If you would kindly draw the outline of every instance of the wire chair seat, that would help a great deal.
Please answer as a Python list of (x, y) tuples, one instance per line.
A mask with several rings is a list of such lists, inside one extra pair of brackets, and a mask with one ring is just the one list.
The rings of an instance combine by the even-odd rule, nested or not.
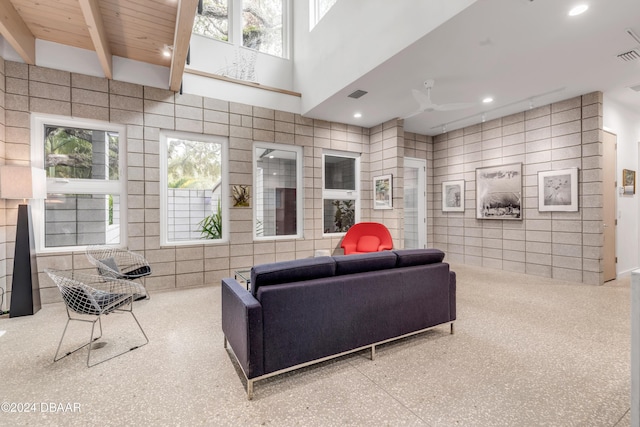
[[(125, 249), (118, 248), (107, 246), (89, 246), (86, 250), (86, 255), (90, 263), (96, 267), (99, 275), (103, 276), (107, 276), (119, 279), (134, 280), (139, 279), (142, 284), (142, 278), (151, 274), (151, 268), (148, 262), (143, 256)], [(137, 299), (148, 295), (145, 290)]]
[[(89, 347), (87, 358), (87, 366), (91, 367), (147, 344), (149, 340), (133, 312), (133, 301), (140, 295), (145, 293), (144, 287), (136, 282), (105, 276), (94, 275), (71, 271), (63, 271), (48, 269), (44, 270), (57, 286), (65, 303), (68, 319), (54, 357), (55, 362), (87, 346)], [(130, 348), (120, 353), (98, 362), (91, 364), (91, 355), (92, 343), (102, 337), (102, 330), (101, 317), (114, 312), (128, 312), (132, 316), (145, 339), (144, 343)], [(72, 320), (92, 323), (91, 335), (89, 342), (72, 351), (68, 352), (63, 356), (58, 357), (69, 324)], [(96, 316), (93, 320), (72, 316), (72, 313), (84, 316)], [(96, 321), (99, 325), (100, 335), (94, 339)]]

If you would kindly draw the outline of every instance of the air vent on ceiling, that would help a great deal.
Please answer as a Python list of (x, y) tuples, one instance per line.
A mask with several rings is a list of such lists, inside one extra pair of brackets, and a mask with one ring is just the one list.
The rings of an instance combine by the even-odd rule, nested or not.
[(626, 62), (634, 61), (640, 59), (640, 53), (637, 49), (633, 49), (631, 50), (617, 55), (618, 58)]
[(640, 92), (640, 84), (637, 85), (628, 87), (631, 89), (637, 92)]
[(347, 96), (351, 98), (357, 99), (363, 96), (368, 93), (368, 92), (361, 90), (357, 90)]

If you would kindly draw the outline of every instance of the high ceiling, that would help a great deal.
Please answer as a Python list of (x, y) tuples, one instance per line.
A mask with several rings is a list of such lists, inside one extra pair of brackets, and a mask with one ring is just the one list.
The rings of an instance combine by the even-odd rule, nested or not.
[[(412, 88), (425, 92), (423, 82), (428, 79), (436, 80), (430, 97), (435, 104), (462, 103), (475, 103), (474, 107), (456, 111), (436, 111), (419, 114), (405, 120), (405, 130), (422, 134), (432, 135), (481, 122), (483, 118), (489, 120), (594, 91), (603, 91), (609, 97), (640, 113), (640, 93), (628, 88), (640, 84), (640, 58), (627, 62), (617, 58), (618, 54), (637, 48), (640, 55), (640, 43), (624, 31), (629, 28), (640, 36), (640, 1), (632, 0), (479, 0), (427, 35), (310, 110), (307, 115), (322, 119), (371, 127), (396, 117), (408, 117), (420, 107), (412, 94)], [(588, 4), (590, 9), (578, 16), (568, 17), (569, 9), (580, 3)], [(356, 89), (367, 91), (367, 95), (356, 100), (346, 97)], [(495, 99), (490, 105), (480, 102), (488, 95)], [(363, 113), (359, 120), (352, 117), (355, 111)]]
[[(466, 126), (594, 91), (604, 91), (607, 96), (640, 113), (640, 93), (629, 88), (640, 84), (640, 40), (635, 40), (626, 29), (640, 35), (640, 2), (636, 0), (479, 0), (456, 16), (305, 113), (308, 117), (369, 127), (397, 117), (404, 118), (406, 131), (432, 135)], [(96, 51), (105, 75), (112, 78), (111, 55), (171, 67), (170, 88), (179, 90), (185, 64), (197, 0), (2, 0), (0, 4), (0, 32), (27, 63), (35, 64), (35, 38)], [(435, 79), (430, 99), (436, 104), (473, 103), (473, 107), (452, 111), (431, 111), (415, 114), (420, 107), (411, 90), (426, 92), (423, 83), (429, 79)], [(580, 16), (570, 17), (567, 12), (579, 2), (589, 4), (589, 9)], [(619, 59), (618, 54), (638, 49), (638, 59), (627, 61)], [(356, 100), (346, 97), (356, 89), (367, 91), (366, 95)], [(165, 46), (173, 46), (173, 57), (167, 58), (161, 54)], [(484, 104), (480, 101), (487, 96), (495, 98), (491, 104)], [(361, 112), (362, 118), (353, 118), (355, 112)]]
[[(198, 0), (10, 0), (3, 0), (0, 4), (0, 32), (27, 63), (35, 64), (35, 38), (84, 49), (96, 51), (106, 77), (112, 78), (112, 55), (153, 64), (171, 67), (171, 87), (177, 91), (182, 74)], [(171, 46), (174, 53), (171, 57), (164, 57), (162, 51)]]

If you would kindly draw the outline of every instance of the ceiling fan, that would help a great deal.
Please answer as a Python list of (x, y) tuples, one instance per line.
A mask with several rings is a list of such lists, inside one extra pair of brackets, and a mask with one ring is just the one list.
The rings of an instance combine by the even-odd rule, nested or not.
[(413, 98), (419, 103), (419, 109), (404, 118), (409, 118), (424, 112), (441, 111), (450, 111), (466, 109), (475, 105), (475, 103), (459, 103), (437, 104), (433, 103), (431, 99), (431, 91), (435, 84), (435, 80), (429, 79), (424, 82), (424, 86), (426, 89), (426, 93), (416, 89), (412, 89)]

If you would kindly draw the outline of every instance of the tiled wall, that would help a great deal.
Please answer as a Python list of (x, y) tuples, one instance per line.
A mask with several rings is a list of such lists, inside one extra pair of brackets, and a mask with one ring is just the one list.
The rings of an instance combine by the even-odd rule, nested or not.
[[(433, 138), (404, 132), (402, 120), (393, 120), (370, 129), (306, 118), (294, 114), (137, 85), (5, 61), (6, 83), (6, 143), (0, 138), (1, 155), (7, 162), (27, 164), (30, 152), (30, 111), (93, 119), (126, 125), (127, 138), (128, 218), (128, 248), (144, 254), (152, 264), (153, 275), (145, 281), (149, 290), (166, 289), (219, 283), (219, 279), (256, 264), (313, 256), (319, 249), (341, 254), (340, 237), (323, 237), (322, 198), (322, 151), (333, 150), (361, 153), (361, 181), (362, 221), (383, 221), (390, 229), (397, 247), (403, 247), (403, 157), (427, 158), (427, 244), (446, 250), (448, 260), (589, 283), (601, 283), (602, 232), (601, 227), (602, 95), (592, 94), (452, 132)], [(254, 140), (303, 146), (304, 178), (304, 239), (253, 241), (252, 209), (232, 207), (229, 244), (160, 247), (159, 142), (161, 128), (229, 137), (229, 185), (253, 185), (252, 154)], [(525, 220), (521, 221), (481, 221), (475, 219), (475, 167), (515, 162), (524, 163)], [(578, 166), (580, 170), (580, 211), (576, 213), (541, 213), (537, 211), (537, 171)], [(466, 211), (462, 213), (441, 213), (440, 186), (443, 180), (466, 179)], [(394, 175), (394, 210), (372, 210), (372, 177), (390, 173)], [(39, 271), (49, 268), (92, 270), (83, 252), (38, 256)], [(0, 281), (10, 281), (15, 225), (4, 226), (0, 225)], [(59, 294), (46, 276), (40, 274), (42, 302), (59, 301)], [(6, 202), (5, 224), (15, 224), (18, 203)]]
[[(598, 92), (523, 112), (434, 137), (432, 177), (433, 219), (434, 246), (442, 248), (450, 261), (501, 269), (592, 284), (603, 283), (602, 248), (603, 242), (602, 223), (602, 94)], [(523, 176), (524, 219), (519, 221), (475, 220), (475, 168), (512, 163), (523, 163)], [(579, 167), (579, 212), (538, 212), (537, 172), (562, 168)], [(441, 182), (458, 179), (466, 180), (466, 204), (464, 213), (442, 212)]]
[[(5, 209), (5, 200), (0, 198), (0, 289), (0, 293), (7, 290), (7, 273), (6, 269), (7, 239), (6, 214)], [(5, 62), (3, 58), (0, 58), (0, 165), (5, 164), (5, 77)], [(4, 303), (0, 305), (0, 311), (7, 310), (9, 304), (7, 298), (10, 295), (4, 294)]]
[[(323, 237), (322, 232), (322, 152), (327, 149), (362, 153), (362, 187), (369, 187), (369, 129), (310, 119), (289, 113), (190, 95), (181, 95), (169, 91), (6, 61), (7, 161), (27, 163), (30, 155), (30, 112), (35, 112), (99, 120), (126, 125), (127, 138), (128, 218), (128, 248), (143, 254), (152, 264), (153, 274), (145, 282), (150, 291), (218, 283), (222, 277), (232, 275), (234, 270), (262, 263), (312, 256), (318, 248), (341, 254), (340, 237)], [(293, 144), (303, 147), (304, 167), (304, 239), (253, 241), (252, 210), (247, 208), (231, 208), (230, 243), (226, 244), (160, 247), (159, 135), (161, 129), (174, 130), (223, 136), (229, 138), (230, 146), (229, 185), (253, 185), (252, 162), (252, 143), (257, 141)], [(41, 272), (47, 267), (65, 269), (92, 270), (83, 252), (38, 256), (38, 267)], [(60, 300), (59, 292), (42, 272), (40, 278), (43, 303)], [(15, 214), (8, 213), (7, 222), (15, 225)], [(12, 253), (11, 243), (6, 249)]]

